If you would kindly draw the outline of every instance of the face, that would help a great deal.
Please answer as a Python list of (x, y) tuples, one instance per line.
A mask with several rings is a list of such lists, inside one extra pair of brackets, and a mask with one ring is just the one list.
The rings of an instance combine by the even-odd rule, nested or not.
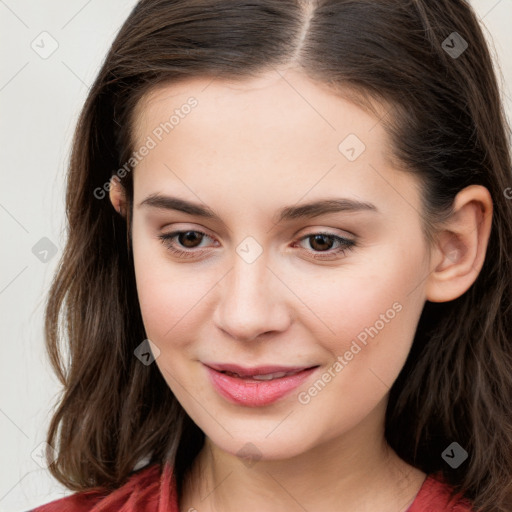
[[(378, 119), (291, 68), (280, 75), (273, 72), (242, 82), (196, 79), (153, 90), (137, 107), (135, 138), (140, 160), (134, 171), (133, 252), (139, 300), (147, 336), (159, 351), (155, 364), (188, 414), (217, 447), (234, 455), (250, 442), (263, 458), (289, 458), (353, 431), (386, 402), (388, 391), (405, 363), (425, 300), (424, 279), (428, 272), (429, 251), (421, 229), (420, 189), (415, 177), (395, 169), (389, 161), (390, 143)], [(265, 376), (244, 378), (223, 374), (209, 365), (255, 376), (259, 369)]]

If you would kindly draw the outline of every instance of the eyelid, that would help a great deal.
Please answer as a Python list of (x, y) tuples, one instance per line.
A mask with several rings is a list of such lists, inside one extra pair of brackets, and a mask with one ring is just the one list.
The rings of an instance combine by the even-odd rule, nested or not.
[[(322, 235), (332, 238), (340, 244), (340, 247), (323, 251), (315, 251), (307, 249), (302, 249), (311, 257), (319, 261), (325, 260), (326, 261), (340, 259), (344, 256), (346, 251), (353, 250), (358, 244), (355, 237), (348, 238), (337, 234), (327, 229), (317, 228), (319, 229), (309, 228), (311, 230), (300, 236), (294, 237), (293, 248), (305, 240), (316, 235)], [(156, 236), (168, 250), (173, 253), (182, 258), (190, 258), (199, 257), (204, 253), (208, 251), (208, 248), (179, 248), (170, 242), (172, 239), (182, 234), (189, 232), (193, 232), (205, 236), (210, 239), (216, 241), (216, 239), (200, 229), (177, 229), (167, 233), (163, 233)]]
[[(317, 234), (323, 234), (348, 239), (354, 239), (354, 241), (358, 238), (357, 235), (345, 229), (333, 228), (328, 228), (317, 225), (304, 227), (294, 233), (291, 237), (297, 240), (305, 236)], [(180, 228), (178, 225), (176, 228), (176, 224), (187, 224), (185, 223), (173, 223), (171, 233), (181, 233), (191, 231), (202, 233), (212, 239), (216, 239), (216, 236), (211, 234), (208, 229), (202, 226), (194, 227), (188, 227)], [(171, 224), (166, 224), (159, 229), (164, 230), (165, 228)], [(299, 234), (304, 231), (304, 234)]]
[[(336, 236), (347, 239), (357, 239), (357, 235), (345, 229), (323, 227), (318, 225), (313, 225), (302, 229), (297, 232), (297, 234), (293, 236), (301, 238), (305, 236), (316, 234), (323, 234), (327, 235)], [(305, 235), (301, 235), (301, 234), (304, 230)]]

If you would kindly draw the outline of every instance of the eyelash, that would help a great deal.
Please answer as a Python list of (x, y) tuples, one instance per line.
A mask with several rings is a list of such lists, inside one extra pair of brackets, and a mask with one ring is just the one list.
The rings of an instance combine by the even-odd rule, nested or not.
[[(331, 259), (334, 256), (344, 256), (346, 251), (351, 251), (356, 245), (355, 241), (326, 232), (314, 232), (299, 238), (294, 244), (317, 235), (322, 235), (333, 239), (341, 244), (339, 248), (321, 252), (308, 251), (314, 259), (321, 260)], [(194, 249), (184, 250), (176, 248), (172, 243), (171, 240), (177, 236), (184, 233), (193, 232), (211, 239), (211, 237), (202, 231), (196, 230), (183, 230), (164, 234), (159, 234), (158, 237), (166, 248), (175, 255), (182, 258), (190, 258), (199, 256), (205, 252), (204, 250), (198, 250)], [(328, 255), (327, 258), (322, 255)]]

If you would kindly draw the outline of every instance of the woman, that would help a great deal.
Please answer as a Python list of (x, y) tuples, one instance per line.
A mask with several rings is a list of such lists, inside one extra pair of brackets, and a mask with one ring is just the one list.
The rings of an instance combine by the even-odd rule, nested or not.
[[(68, 244), (49, 296), (46, 329), (48, 349), (65, 390), (48, 432), (48, 443), (60, 451), (49, 470), (61, 482), (78, 493), (36, 509), (41, 512), (65, 510), (255, 510), (506, 511), (512, 506), (511, 329), (511, 164), (505, 120), (490, 56), (474, 12), (463, 0), (423, 1), (280, 1), (236, 2), (146, 0), (138, 3), (117, 36), (86, 101), (75, 135), (67, 188)], [(58, 319), (66, 314), (71, 365), (65, 369), (59, 350)]]

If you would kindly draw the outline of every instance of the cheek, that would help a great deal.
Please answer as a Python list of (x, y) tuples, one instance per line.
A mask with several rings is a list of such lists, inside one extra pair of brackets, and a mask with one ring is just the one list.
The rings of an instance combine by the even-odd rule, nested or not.
[[(382, 251), (379, 266), (376, 259), (373, 264), (349, 271), (340, 278), (337, 285), (320, 282), (320, 288), (324, 290), (323, 295), (317, 287), (309, 307), (322, 314), (323, 323), (313, 319), (306, 328), (314, 333), (314, 338), (331, 354), (331, 359), (317, 381), (305, 388), (297, 398), (309, 417), (322, 417), (326, 411), (330, 411), (325, 428), (335, 433), (352, 427), (364, 418), (373, 407), (383, 400), (402, 369), (409, 353), (424, 303), (422, 288), (417, 285), (426, 274), (422, 264), (423, 254), (421, 248), (405, 251)], [(330, 327), (328, 332), (324, 323)]]
[(168, 347), (161, 346), (165, 341), (171, 339), (175, 342), (187, 339), (176, 334), (190, 330), (194, 314), (193, 305), (199, 301), (204, 292), (204, 282), (183, 269), (188, 265), (175, 265), (166, 257), (165, 249), (158, 240), (153, 240), (146, 234), (138, 235), (137, 229), (133, 229), (133, 252), (138, 298), (144, 324), (148, 338), (157, 343), (161, 350)]
[[(333, 357), (347, 355), (351, 366), (360, 365), (382, 369), (388, 382), (392, 382), (403, 365), (410, 349), (425, 300), (421, 284), (428, 272), (424, 261), (425, 249), (419, 236), (415, 244), (389, 244), (367, 254), (365, 260), (339, 268), (334, 275), (332, 269), (324, 276), (320, 272), (316, 277), (313, 288), (311, 282), (295, 278), (295, 287), (312, 313), (303, 315), (303, 319), (309, 319), (306, 327)], [(315, 292), (307, 293), (308, 286)]]

